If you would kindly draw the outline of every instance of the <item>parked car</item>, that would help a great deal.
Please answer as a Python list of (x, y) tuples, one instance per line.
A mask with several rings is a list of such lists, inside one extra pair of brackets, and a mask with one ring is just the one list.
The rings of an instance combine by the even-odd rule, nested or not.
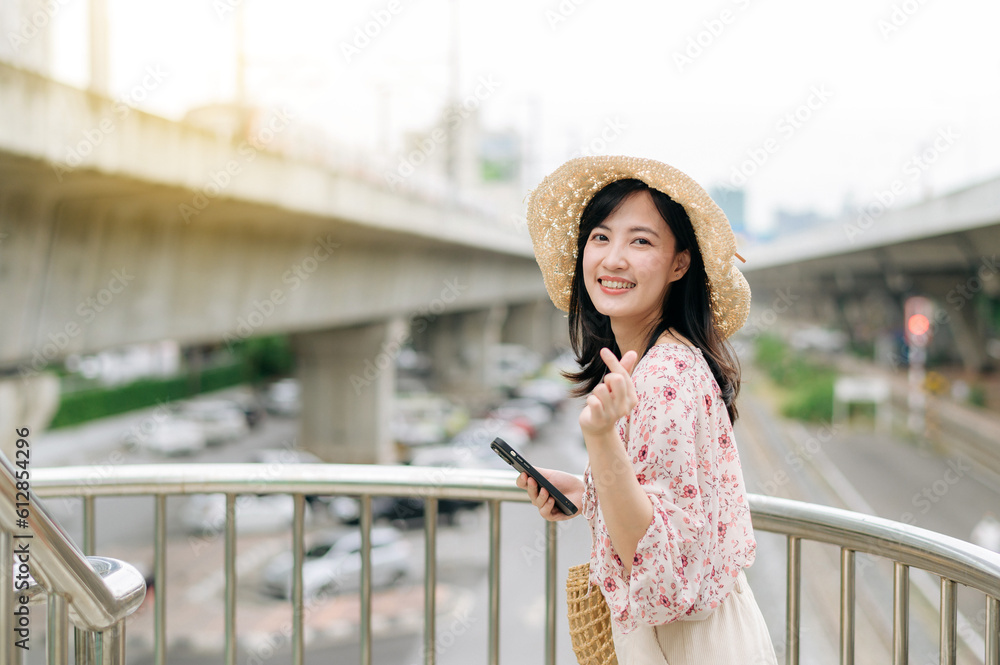
[(234, 402), (226, 400), (201, 400), (185, 402), (179, 405), (177, 414), (186, 420), (196, 423), (202, 428), (207, 445), (214, 445), (241, 438), (249, 432), (249, 427), (243, 409)]
[[(273, 494), (255, 495), (239, 495), (236, 499), (236, 528), (239, 533), (263, 533), (290, 528), (294, 515), (294, 501), (290, 495)], [(184, 530), (191, 534), (220, 533), (225, 529), (226, 511), (226, 496), (221, 494), (205, 494), (190, 496), (181, 514), (181, 518)]]
[(525, 430), (506, 421), (497, 418), (471, 419), (468, 425), (451, 440), (451, 444), (476, 448), (488, 449), (493, 439), (499, 436), (516, 448), (529, 442), (530, 438)]
[(552, 416), (552, 411), (546, 406), (534, 400), (523, 397), (509, 400), (496, 407), (489, 413), (490, 417), (511, 423), (525, 430), (531, 439), (536, 436), (538, 429), (550, 421)]
[(395, 441), (406, 446), (417, 446), (444, 442), (462, 428), (469, 421), (466, 409), (456, 406), (446, 396), (430, 393), (397, 394), (391, 426), (392, 436)]
[(500, 387), (513, 388), (519, 384), (524, 378), (537, 372), (541, 365), (541, 359), (538, 354), (521, 345), (513, 344), (495, 344), (488, 349), (488, 368), (489, 384)]
[(144, 431), (130, 440), (137, 448), (168, 456), (193, 454), (205, 448), (207, 441), (202, 428), (199, 424), (185, 419), (172, 416), (168, 416), (154, 421), (149, 432)]
[[(250, 462), (271, 466), (278, 466), (290, 464), (320, 464), (325, 463), (319, 457), (307, 451), (288, 448), (269, 448), (256, 450), (250, 457)], [(321, 513), (329, 513), (331, 503), (335, 497), (318, 495), (305, 495), (305, 499), (312, 510)]]
[[(361, 531), (354, 530), (346, 533), (322, 535), (306, 549), (302, 566), (303, 592), (304, 597), (311, 598), (324, 594), (358, 589), (360, 585), (361, 557)], [(411, 562), (411, 548), (398, 529), (390, 527), (373, 527), (371, 531), (371, 567), (373, 588), (394, 585), (409, 574)], [(261, 588), (265, 594), (282, 598), (290, 598), (292, 585), (292, 552), (283, 552), (269, 562), (262, 573)]]
[(286, 416), (297, 416), (301, 410), (301, 390), (298, 380), (288, 378), (279, 380), (269, 386), (264, 400), (267, 411), (274, 414)]
[(517, 387), (514, 392), (516, 396), (523, 398), (529, 398), (546, 405), (551, 409), (555, 409), (560, 404), (568, 398), (569, 386), (565, 380), (542, 377), (524, 382)]

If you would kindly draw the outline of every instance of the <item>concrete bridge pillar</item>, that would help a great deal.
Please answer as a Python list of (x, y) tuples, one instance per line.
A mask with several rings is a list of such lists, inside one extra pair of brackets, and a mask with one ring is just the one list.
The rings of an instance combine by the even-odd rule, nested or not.
[(429, 324), (419, 344), (430, 354), (434, 370), (434, 381), (436, 389), (455, 394), (473, 402), (481, 401), (491, 394), (491, 349), (502, 341), (503, 324), (507, 314), (506, 306), (498, 305), (487, 309), (442, 316)]
[(58, 409), (60, 397), (60, 386), (58, 377), (52, 372), (41, 372), (28, 376), (11, 376), (0, 380), (0, 448), (4, 455), (13, 463), (15, 459), (17, 430), (24, 428), (29, 430), (29, 440), (45, 431)]
[[(544, 358), (550, 357), (555, 346), (555, 332), (556, 318), (552, 316), (552, 312), (559, 311), (547, 300), (542, 300), (510, 306), (502, 330), (502, 343), (519, 344), (539, 354)], [(565, 319), (560, 319), (562, 323), (562, 329), (566, 328)]]
[(390, 422), (395, 383), (395, 362), (400, 346), (407, 337), (408, 326), (402, 319), (393, 319), (388, 321), (352, 327), (297, 334), (292, 337), (297, 356), (297, 373), (301, 386), (302, 404), (299, 446), (332, 463), (390, 463), (395, 461), (390, 428)]

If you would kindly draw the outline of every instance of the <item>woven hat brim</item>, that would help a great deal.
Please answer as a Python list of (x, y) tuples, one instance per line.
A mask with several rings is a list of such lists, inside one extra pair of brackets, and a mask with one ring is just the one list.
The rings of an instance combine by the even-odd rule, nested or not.
[(580, 218), (585, 207), (598, 191), (611, 182), (631, 178), (639, 179), (682, 205), (690, 218), (704, 262), (716, 328), (725, 339), (745, 325), (749, 313), (750, 299), (749, 284), (735, 263), (736, 240), (725, 214), (700, 185), (681, 171), (655, 160), (624, 156), (577, 157), (565, 163), (544, 179), (530, 194), (527, 209), (527, 224), (547, 291), (555, 306), (563, 311), (569, 311), (572, 283), (576, 262)]

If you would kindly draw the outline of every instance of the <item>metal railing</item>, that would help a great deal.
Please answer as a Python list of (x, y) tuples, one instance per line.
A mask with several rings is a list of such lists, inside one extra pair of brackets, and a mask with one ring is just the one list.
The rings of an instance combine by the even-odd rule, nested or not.
[(30, 649), (29, 609), (32, 605), (47, 604), (47, 662), (62, 665), (69, 661), (68, 633), (70, 620), (76, 628), (76, 660), (78, 664), (124, 665), (124, 619), (139, 607), (145, 595), (145, 580), (134, 567), (114, 559), (85, 556), (66, 535), (29, 488), (27, 473), (19, 474), (4, 455), (0, 453), (0, 631), (0, 664), (19, 663), (25, 649)]
[[(435, 663), (436, 514), (439, 499), (466, 499), (486, 501), (489, 515), (489, 619), (486, 655), (490, 665), (499, 664), (500, 504), (505, 501), (527, 502), (527, 495), (513, 484), (513, 472), (359, 465), (293, 465), (228, 464), (220, 465), (155, 465), (40, 469), (34, 472), (34, 487), (39, 495), (49, 497), (72, 496), (84, 498), (84, 551), (94, 544), (94, 499), (99, 496), (147, 495), (155, 497), (154, 569), (160, 581), (166, 568), (166, 497), (173, 495), (215, 493), (226, 494), (225, 551), (225, 663), (236, 663), (236, 497), (241, 494), (289, 494), (295, 499), (292, 529), (293, 574), (292, 595), (292, 663), (300, 665), (304, 660), (302, 563), (306, 495), (360, 495), (362, 547), (360, 636), (362, 665), (372, 663), (371, 525), (373, 496), (418, 496), (425, 499), (424, 655), (426, 665)], [(940, 664), (955, 665), (957, 649), (957, 584), (964, 584), (986, 594), (985, 661), (989, 665), (1000, 665), (1000, 555), (959, 540), (919, 528), (871, 516), (789, 500), (751, 494), (750, 503), (755, 529), (787, 536), (786, 664), (798, 664), (801, 579), (801, 544), (803, 540), (834, 544), (841, 547), (840, 614), (840, 664), (854, 663), (855, 587), (855, 554), (860, 552), (882, 557), (894, 563), (893, 627), (893, 664), (904, 665), (908, 660), (909, 569), (919, 568), (941, 576)], [(546, 538), (545, 592), (546, 596), (545, 659), (549, 665), (555, 664), (557, 586), (562, 576), (556, 565), (557, 524), (548, 522)], [(166, 663), (165, 616), (168, 589), (159, 589), (154, 598), (154, 656), (157, 664)]]

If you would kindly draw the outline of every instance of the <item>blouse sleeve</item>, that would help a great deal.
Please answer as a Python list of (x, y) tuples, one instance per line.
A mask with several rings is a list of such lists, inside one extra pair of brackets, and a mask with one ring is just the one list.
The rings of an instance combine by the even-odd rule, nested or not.
[[(718, 505), (715, 487), (714, 447), (711, 442), (709, 423), (713, 399), (721, 399), (713, 383), (706, 387), (695, 373), (658, 365), (642, 376), (636, 386), (641, 401), (630, 415), (627, 450), (638, 480), (652, 502), (653, 516), (645, 533), (638, 542), (627, 587), (626, 612), (634, 622), (656, 625), (671, 622), (700, 609), (697, 605), (704, 579), (715, 576), (712, 553), (720, 536), (712, 521)], [(679, 369), (690, 369), (690, 362), (671, 358), (667, 363), (679, 365)], [(624, 581), (624, 566), (620, 566), (620, 579)]]

